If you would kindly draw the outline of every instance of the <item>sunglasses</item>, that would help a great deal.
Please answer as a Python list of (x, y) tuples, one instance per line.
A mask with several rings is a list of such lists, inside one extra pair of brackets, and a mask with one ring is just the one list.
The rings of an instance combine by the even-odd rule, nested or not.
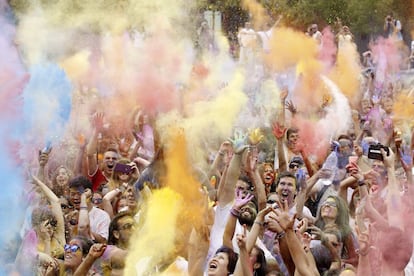
[(64, 250), (65, 252), (69, 250), (73, 253), (78, 252), (76, 251), (81, 250), (80, 246), (76, 245), (71, 245), (68, 244), (64, 245)]
[(272, 204), (276, 203), (276, 200), (269, 199), (268, 201), (267, 199), (267, 204)]
[(69, 222), (69, 224), (73, 226), (78, 224), (78, 220), (76, 219), (70, 219)]
[(57, 220), (53, 219), (51, 219), (47, 221), (45, 225), (46, 226), (51, 225), (52, 227), (56, 227), (57, 225)]
[(322, 206), (337, 207), (337, 206), (335, 202), (327, 201), (328, 202), (324, 202)]
[(102, 203), (103, 199), (101, 198), (96, 198), (92, 199), (92, 201), (94, 204), (98, 204)]
[(69, 205), (63, 204), (61, 204), (61, 209), (63, 210), (68, 209), (72, 209), (73, 207)]
[(289, 164), (289, 166), (290, 169), (299, 168), (300, 166), (300, 165), (296, 163), (293, 163)]

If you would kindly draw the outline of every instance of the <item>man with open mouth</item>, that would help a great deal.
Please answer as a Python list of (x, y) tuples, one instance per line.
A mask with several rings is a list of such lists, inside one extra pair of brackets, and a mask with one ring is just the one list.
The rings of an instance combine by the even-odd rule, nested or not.
[(98, 137), (103, 130), (103, 114), (97, 113), (94, 117), (93, 123), (94, 127), (92, 138), (87, 146), (88, 173), (88, 175), (92, 183), (92, 188), (93, 192), (99, 191), (101, 187), (108, 182), (111, 177), (115, 164), (119, 158), (118, 150), (114, 148), (107, 148), (103, 155), (103, 159), (101, 168), (99, 167), (97, 155), (98, 153)]

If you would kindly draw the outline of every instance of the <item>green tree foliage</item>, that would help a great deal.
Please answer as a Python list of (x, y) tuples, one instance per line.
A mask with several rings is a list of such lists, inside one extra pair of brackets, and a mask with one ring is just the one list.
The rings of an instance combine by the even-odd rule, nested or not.
[[(396, 18), (400, 19), (403, 25), (407, 29), (411, 29), (411, 23), (410, 18), (414, 13), (413, 1), (405, 0), (256, 0), (264, 6), (275, 19), (281, 14), (283, 15), (283, 21), (288, 25), (302, 30), (306, 30), (307, 26), (312, 23), (317, 23), (322, 27), (329, 25), (335, 28), (335, 23), (339, 17), (344, 25), (348, 25), (356, 36), (367, 35), (381, 35), (385, 16), (391, 12), (394, 12)], [(241, 4), (241, 0), (199, 0), (199, 7), (203, 9), (212, 9), (219, 10), (225, 13), (235, 8), (239, 8)]]

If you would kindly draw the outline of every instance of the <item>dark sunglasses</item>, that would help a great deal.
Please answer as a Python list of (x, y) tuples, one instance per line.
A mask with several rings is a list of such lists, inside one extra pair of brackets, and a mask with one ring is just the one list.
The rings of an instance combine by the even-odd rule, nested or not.
[(73, 226), (78, 224), (78, 220), (76, 219), (70, 219), (69, 222), (69, 224)]
[(48, 226), (46, 225), (51, 225), (52, 227), (56, 227), (57, 225), (57, 220), (55, 219), (51, 219), (47, 221), (45, 225)]
[(268, 201), (267, 199), (267, 204), (272, 204), (276, 203), (276, 200), (269, 199)]
[(79, 250), (81, 250), (80, 246), (76, 245), (71, 245), (68, 244), (64, 245), (64, 250), (65, 252), (69, 250), (69, 248), (71, 252), (74, 253), (78, 251)]
[(290, 163), (289, 166), (290, 169), (298, 168), (301, 166), (299, 164), (295, 163)]
[(92, 199), (92, 201), (94, 204), (98, 204), (102, 203), (103, 199), (101, 198), (96, 198)]
[(69, 205), (63, 204), (61, 204), (61, 209), (63, 210), (68, 209), (72, 209), (73, 207)]

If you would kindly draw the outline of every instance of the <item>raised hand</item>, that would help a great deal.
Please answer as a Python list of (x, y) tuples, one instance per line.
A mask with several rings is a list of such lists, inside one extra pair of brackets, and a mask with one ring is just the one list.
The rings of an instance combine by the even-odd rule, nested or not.
[(253, 130), (249, 130), (249, 141), (252, 145), (256, 145), (263, 141), (264, 137), (264, 136), (261, 131), (260, 128), (257, 128)]
[(278, 223), (283, 230), (285, 231), (289, 229), (293, 229), (294, 222), (296, 217), (296, 213), (293, 217), (290, 217), (288, 211), (290, 210), (286, 201), (281, 202), (280, 200), (277, 200), (277, 203), (280, 208), (275, 210), (276, 217), (275, 218)]
[(284, 86), (280, 92), (280, 99), (282, 103), (284, 103), (287, 97), (289, 92), (287, 87), (285, 85), (285, 88)]
[(248, 136), (240, 131), (236, 131), (233, 139), (229, 138), (228, 140), (232, 143), (233, 149), (235, 154), (241, 154), (248, 146), (246, 143), (246, 136)]
[(319, 228), (315, 226), (310, 226), (307, 228), (311, 230), (311, 234), (313, 235), (314, 239), (321, 240), (322, 240), (323, 236), (324, 236), (323, 231)]
[(44, 152), (40, 150), (39, 151), (39, 166), (42, 167), (46, 166), (46, 165), (48, 162), (49, 156), (49, 152)]
[(97, 130), (100, 131), (103, 129), (104, 114), (100, 112), (98, 112), (93, 115), (92, 122), (93, 127)]
[(274, 130), (272, 131), (275, 137), (275, 138), (279, 140), (283, 138), (285, 133), (287, 129), (282, 125), (277, 122), (275, 124), (274, 122), (272, 129)]
[(235, 200), (233, 206), (234, 209), (239, 210), (240, 210), (240, 208), (249, 202), (254, 196), (254, 195), (249, 193), (245, 196), (243, 192), (243, 191), (236, 189), (235, 194)]
[(386, 151), (382, 148), (381, 147), (381, 152), (383, 157), (384, 165), (388, 168), (394, 168), (395, 160), (395, 155), (391, 148), (388, 148), (389, 152), (389, 155), (387, 155)]
[(294, 105), (292, 101), (287, 101), (285, 105), (286, 109), (290, 111), (292, 115), (295, 115), (297, 113), (297, 109), (295, 105)]
[(243, 225), (243, 233), (239, 234), (236, 234), (237, 243), (239, 248), (242, 249), (246, 249), (247, 232), (247, 228), (246, 225)]
[(92, 245), (89, 251), (88, 255), (95, 259), (97, 259), (102, 256), (105, 251), (106, 247), (106, 244), (96, 243)]
[(297, 225), (296, 229), (301, 233), (305, 233), (308, 228), (308, 220), (307, 218), (303, 218)]
[(247, 163), (245, 164), (245, 168), (247, 172), (248, 173), (252, 173), (256, 170), (257, 166), (257, 154), (255, 154), (254, 149), (255, 148), (249, 148), (248, 152), (247, 153)]

